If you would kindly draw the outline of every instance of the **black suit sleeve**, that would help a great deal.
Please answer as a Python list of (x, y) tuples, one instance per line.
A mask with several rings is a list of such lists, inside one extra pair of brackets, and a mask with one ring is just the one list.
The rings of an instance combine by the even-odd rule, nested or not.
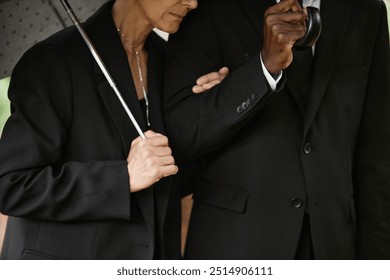
[(390, 194), (390, 96), (390, 79), (389, 36), (386, 15), (386, 8), (382, 1), (382, 12), (377, 13), (382, 15), (379, 19), (378, 30), (372, 30), (372, 32), (377, 32), (377, 37), (371, 63), (365, 106), (357, 151), (356, 162), (355, 177), (356, 185), (358, 225), (358, 254), (361, 259), (390, 259), (390, 212), (389, 208)]
[[(164, 108), (168, 133), (176, 156), (180, 161), (188, 161), (202, 156), (216, 149), (231, 140), (249, 120), (259, 112), (270, 95), (271, 91), (262, 71), (259, 54), (254, 56), (235, 69), (230, 68), (231, 73), (227, 76), (221, 84), (202, 94), (195, 95), (191, 92), (197, 78), (207, 73), (217, 70), (226, 65), (223, 55), (222, 45), (230, 43), (220, 39), (212, 18), (208, 13), (206, 4), (194, 11), (185, 19), (180, 28), (179, 32), (170, 37), (168, 44)], [(278, 84), (283, 85), (284, 81)], [(278, 94), (278, 89), (274, 94)]]
[(0, 144), (0, 208), (1, 212), (8, 215), (53, 221), (85, 221), (109, 219), (130, 219), (129, 184), (126, 161), (109, 161), (73, 162), (65, 161), (66, 155), (64, 151), (72, 122), (72, 84), (70, 70), (60, 52), (50, 45), (40, 45), (27, 52), (16, 67), (13, 73), (9, 90), (9, 97), (11, 101), (12, 113), (5, 127)]

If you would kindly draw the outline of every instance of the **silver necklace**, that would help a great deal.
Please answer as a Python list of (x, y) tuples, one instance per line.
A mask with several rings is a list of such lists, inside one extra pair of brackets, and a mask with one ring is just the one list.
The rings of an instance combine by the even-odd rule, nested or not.
[(149, 115), (149, 102), (146, 90), (144, 84), (142, 72), (140, 63), (139, 54), (138, 50), (135, 50), (136, 57), (137, 63), (137, 65), (139, 77), (141, 84), (143, 95), (145, 100), (146, 108), (146, 118), (148, 126), (150, 126)]
[(138, 74), (139, 80), (141, 84), (142, 92), (144, 97), (146, 109), (146, 118), (147, 124), (150, 128), (149, 109), (149, 102), (147, 92), (145, 88), (142, 71), (141, 64), (140, 65), (139, 51), (135, 49), (131, 43), (128, 40), (123, 33), (122, 34), (119, 28), (117, 28), (117, 30), (122, 38), (124, 39), (125, 43), (127, 43), (131, 48), (135, 54), (136, 59), (137, 63)]

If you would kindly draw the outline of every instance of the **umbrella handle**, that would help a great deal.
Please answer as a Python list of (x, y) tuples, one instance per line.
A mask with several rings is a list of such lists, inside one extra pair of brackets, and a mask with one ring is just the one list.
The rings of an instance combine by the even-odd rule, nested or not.
[(140, 127), (127, 105), (123, 99), (121, 94), (117, 88), (116, 85), (107, 69), (92, 43), (87, 34), (81, 25), (79, 20), (73, 11), (67, 0), (61, 0), (61, 2), (68, 15), (78, 30), (80, 34), (84, 40), (95, 60), (106, 78), (112, 88), (117, 96), (126, 112), (137, 131), (139, 135), (142, 139), (147, 139)]

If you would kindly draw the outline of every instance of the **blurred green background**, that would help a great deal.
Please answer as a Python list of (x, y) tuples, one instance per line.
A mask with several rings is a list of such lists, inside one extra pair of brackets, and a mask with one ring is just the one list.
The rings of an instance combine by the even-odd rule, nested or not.
[[(7, 78), (1, 79), (0, 82), (0, 135), (5, 122), (8, 117), (10, 113), (10, 106), (9, 101), (7, 97), (7, 92), (9, 84), (10, 79), (8, 76)], [(387, 5), (388, 18), (390, 19), (390, 4), (390, 0), (384, 0)], [(390, 20), (389, 21), (389, 30), (390, 28)]]
[(0, 80), (0, 135), (5, 122), (8, 117), (10, 113), (10, 106), (9, 101), (7, 97), (7, 92), (9, 84), (10, 79), (11, 78), (7, 77)]

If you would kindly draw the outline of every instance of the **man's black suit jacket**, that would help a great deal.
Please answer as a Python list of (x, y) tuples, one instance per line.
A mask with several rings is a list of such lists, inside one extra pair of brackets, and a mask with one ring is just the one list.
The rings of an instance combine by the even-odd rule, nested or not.
[[(321, 0), (322, 33), (316, 45), (312, 78), (307, 99), (303, 97), (300, 70), (300, 54), (295, 52), (293, 62), (285, 72), (275, 92), (271, 92), (262, 72), (259, 57), (263, 35), (262, 25), (264, 10), (276, 1), (240, 0), (208, 0), (202, 4), (184, 20), (178, 33), (172, 36), (168, 44), (165, 102), (167, 129), (177, 159), (186, 162), (200, 158), (202, 166), (193, 190), (194, 204), (186, 250), (186, 259), (292, 259), (295, 255), (305, 211), (309, 213), (315, 259), (390, 258), (390, 102), (389, 39), (384, 2), (376, 0)], [(231, 73), (220, 85), (201, 95), (192, 95), (191, 88), (196, 77), (223, 66), (229, 66)]]
[[(6, 259), (131, 259), (178, 258), (180, 253), (180, 201), (171, 190), (171, 177), (162, 180), (151, 188), (134, 194), (129, 194), (129, 181), (126, 160), (132, 140), (138, 136), (136, 131), (113, 91), (103, 75), (76, 29), (71, 27), (36, 45), (26, 53), (14, 70), (9, 91), (12, 108), (12, 114), (4, 129), (0, 145), (0, 210), (5, 214), (10, 215), (2, 255)], [(106, 65), (129, 107), (143, 130), (147, 130), (143, 113), (136, 94), (126, 56), (111, 16), (112, 2), (106, 4), (86, 22), (85, 27), (98, 52)], [(157, 132), (164, 133), (164, 128), (161, 110), (163, 64), (165, 55), (165, 42), (153, 32), (148, 38), (146, 45), (148, 49), (148, 83), (152, 129)]]

